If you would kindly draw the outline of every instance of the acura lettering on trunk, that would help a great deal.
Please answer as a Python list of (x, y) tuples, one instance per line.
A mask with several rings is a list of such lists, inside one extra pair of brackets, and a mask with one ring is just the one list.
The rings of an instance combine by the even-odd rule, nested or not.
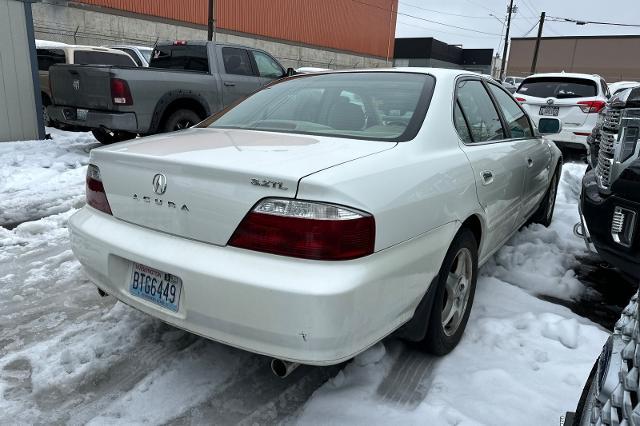
[[(562, 163), (558, 148), (542, 136), (521, 106), (499, 83), (487, 77), (459, 70), (415, 68), (389, 70), (333, 72), (296, 76), (275, 82), (191, 129), (124, 142), (92, 150), (86, 183), (87, 205), (72, 216), (69, 225), (73, 251), (98, 289), (145, 313), (207, 338), (274, 358), (273, 369), (280, 377), (289, 374), (298, 364), (329, 365), (346, 361), (389, 335), (403, 338), (438, 356), (449, 353), (461, 339), (472, 308), (479, 267), (526, 222), (550, 225)], [(540, 125), (548, 134), (560, 131), (560, 120), (546, 116)]]

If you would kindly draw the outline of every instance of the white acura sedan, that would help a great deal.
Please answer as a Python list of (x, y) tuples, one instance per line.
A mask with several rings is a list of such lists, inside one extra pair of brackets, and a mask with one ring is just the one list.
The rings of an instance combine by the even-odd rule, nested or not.
[[(479, 267), (524, 224), (531, 221), (548, 225), (552, 218), (562, 157), (554, 144), (542, 138), (523, 109), (499, 83), (479, 75), (458, 70), (408, 68), (389, 70), (339, 72), (303, 75), (276, 82), (189, 130), (139, 139), (93, 150), (87, 174), (87, 205), (71, 217), (69, 225), (73, 250), (100, 291), (168, 323), (219, 342), (286, 361), (317, 365), (337, 364), (352, 357), (391, 334), (413, 341), (429, 352), (441, 355), (453, 350), (463, 334), (472, 304)], [(559, 127), (559, 120), (551, 118), (546, 125)]]

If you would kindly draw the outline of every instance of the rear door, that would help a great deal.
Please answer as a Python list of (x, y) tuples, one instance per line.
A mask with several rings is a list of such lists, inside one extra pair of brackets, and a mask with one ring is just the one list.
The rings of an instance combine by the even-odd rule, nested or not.
[(462, 141), (461, 147), (467, 156), (475, 175), (478, 200), (486, 213), (487, 238), (486, 247), (491, 252), (509, 237), (517, 225), (520, 214), (525, 178), (525, 171), (522, 154), (519, 148), (519, 142), (508, 138), (509, 134), (483, 82), (478, 79), (465, 77), (457, 82), (456, 101), (454, 108), (454, 123)]
[(222, 77), (223, 102), (225, 107), (245, 97), (259, 89), (262, 85), (262, 81), (253, 67), (249, 52), (247, 49), (235, 47), (221, 47), (221, 56), (223, 64), (220, 68), (221, 79)]
[(536, 138), (531, 124), (526, 114), (514, 99), (501, 87), (492, 83), (487, 84), (502, 114), (511, 141), (521, 153), (523, 168), (526, 164), (526, 174), (520, 220), (521, 224), (538, 207), (549, 185), (549, 181), (551, 162), (551, 152), (542, 138)]
[(559, 118), (563, 124), (563, 128), (581, 128), (590, 116), (581, 109), (580, 102), (587, 102), (600, 99), (598, 85), (596, 81), (590, 79), (558, 76), (550, 77), (533, 77), (525, 79), (518, 89), (518, 95), (524, 95), (523, 106), (536, 124), (542, 116), (550, 116)]

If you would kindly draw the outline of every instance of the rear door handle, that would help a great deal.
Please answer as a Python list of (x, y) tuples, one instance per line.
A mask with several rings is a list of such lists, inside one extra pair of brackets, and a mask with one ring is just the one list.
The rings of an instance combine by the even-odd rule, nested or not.
[(534, 162), (531, 158), (527, 158), (527, 164), (529, 168), (533, 166)]
[(483, 185), (488, 185), (492, 183), (494, 179), (493, 172), (489, 170), (486, 170), (481, 172), (482, 181)]
[(229, 87), (234, 87), (236, 84), (232, 82), (224, 82), (224, 86)]

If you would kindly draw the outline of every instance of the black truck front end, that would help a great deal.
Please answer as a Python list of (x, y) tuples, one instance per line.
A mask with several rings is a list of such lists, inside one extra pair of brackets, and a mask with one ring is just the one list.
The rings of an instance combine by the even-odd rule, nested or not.
[(603, 259), (617, 268), (636, 283), (640, 278), (640, 86), (621, 93), (611, 100), (601, 125), (593, 130), (598, 133), (599, 147), (597, 160), (583, 178), (580, 209), (581, 215), (581, 223), (576, 225), (576, 233), (585, 238), (589, 248), (596, 250)]

